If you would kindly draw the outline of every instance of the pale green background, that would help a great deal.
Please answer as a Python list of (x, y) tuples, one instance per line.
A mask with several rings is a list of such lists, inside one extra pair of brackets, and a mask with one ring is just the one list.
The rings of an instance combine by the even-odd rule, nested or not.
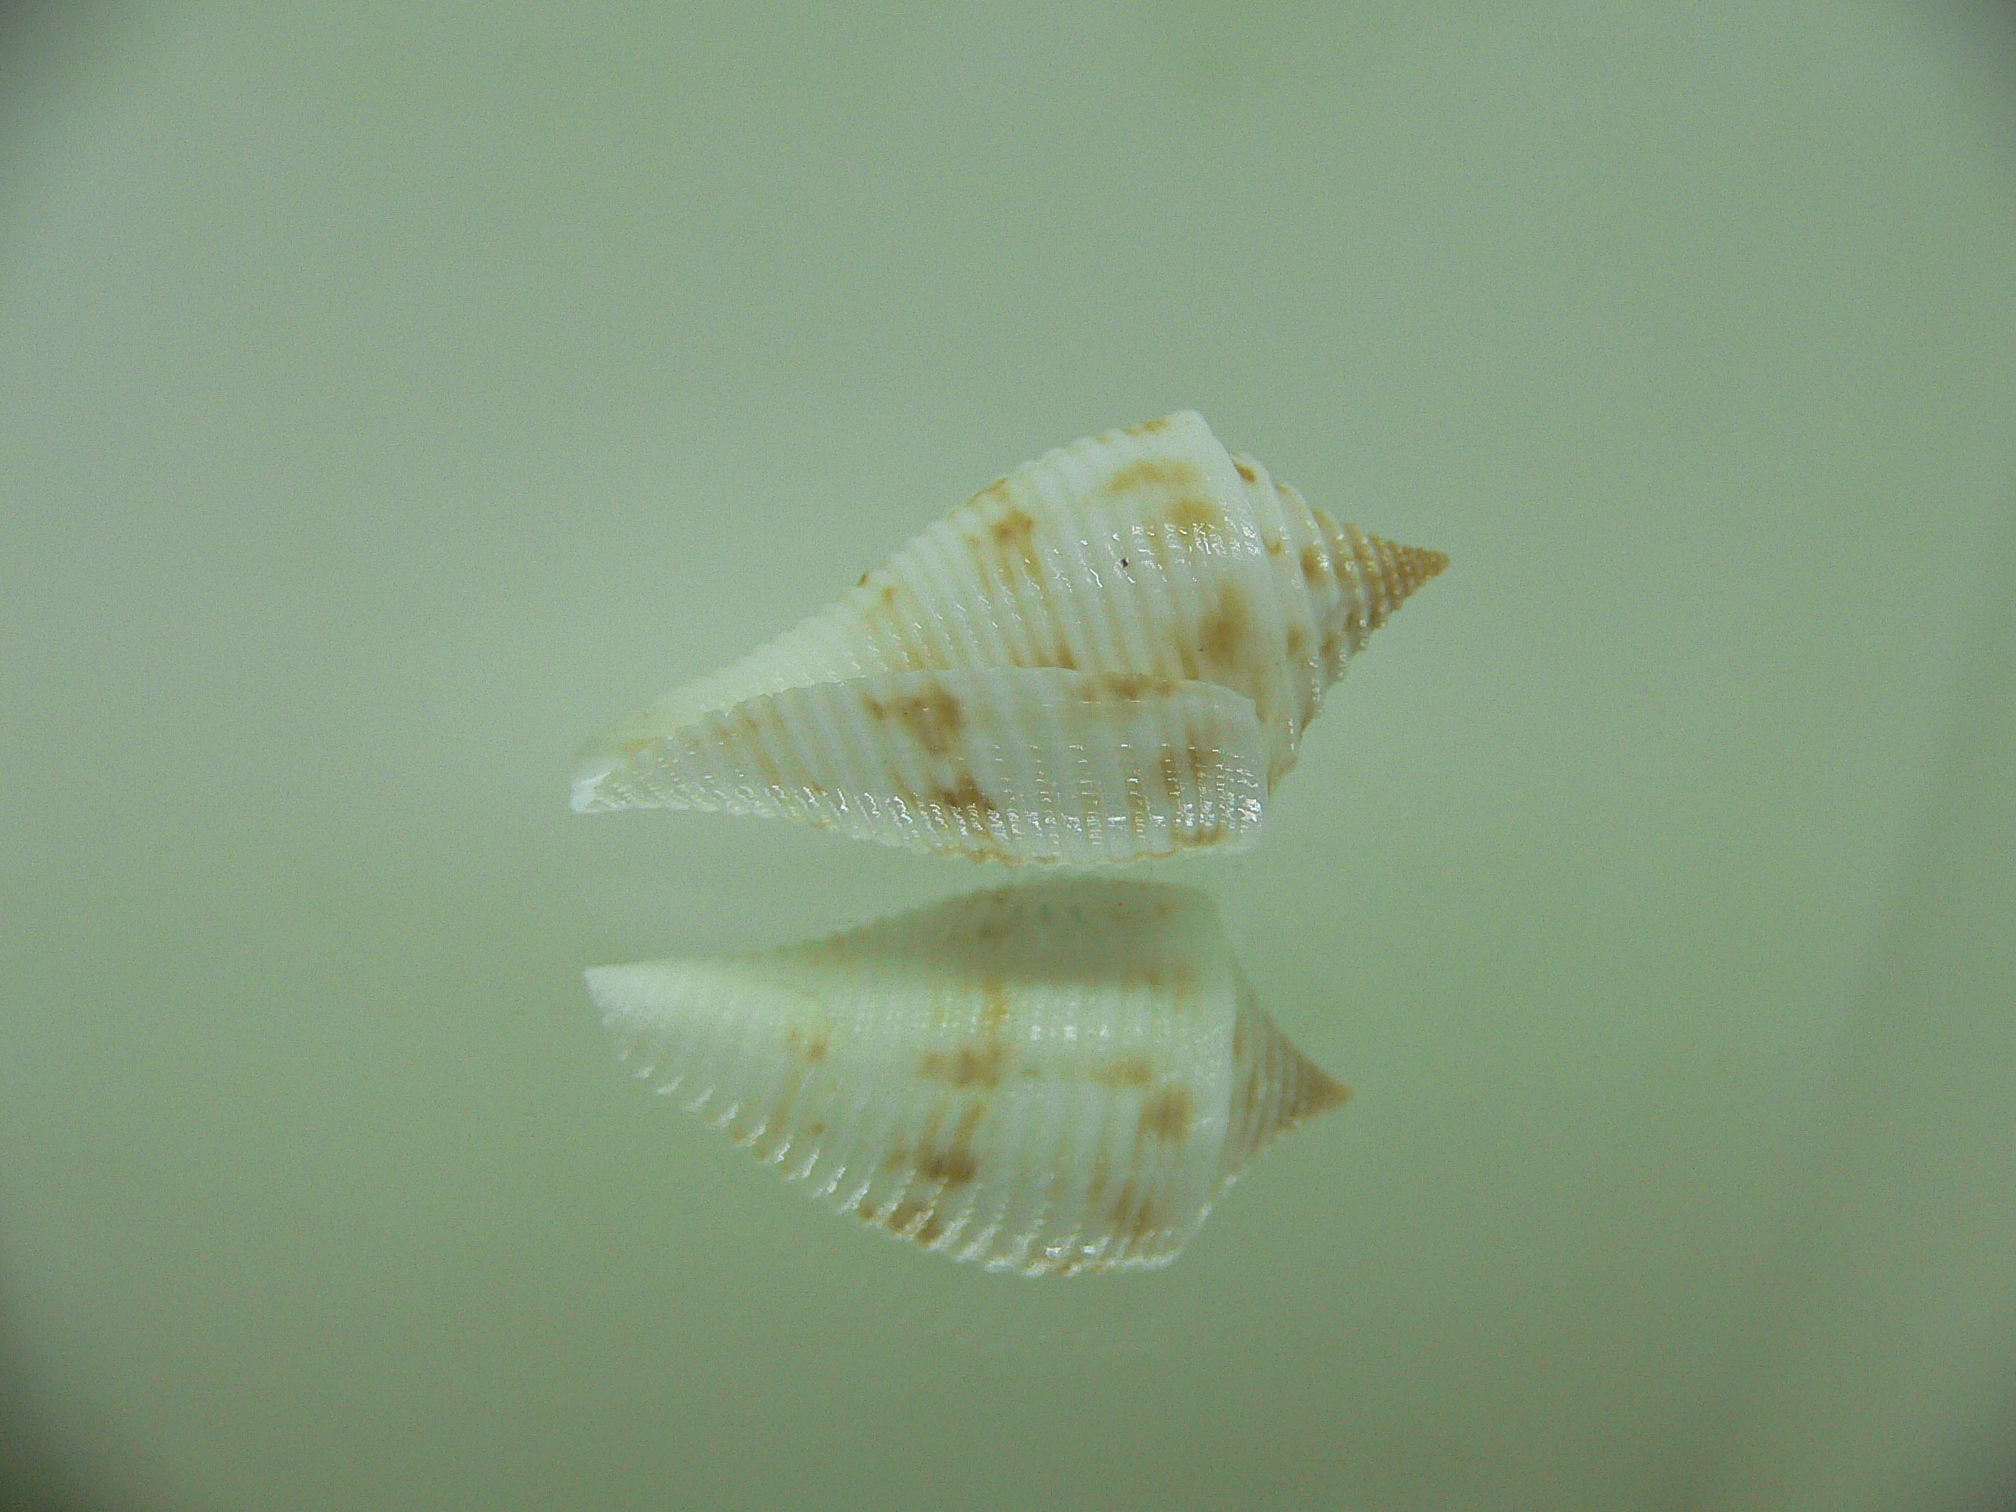
[[(14, 16), (0, 52), (0, 1282), (11, 1473), (55, 1497), (130, 1508), (1650, 1508), (1947, 1504), (2016, 1460), (2011, 969), (2016, 586), (2016, 59), (2003, 13), (1885, 3), (331, 7), (266, 1)], [(1170, 1272), (1071, 1284), (974, 1274), (837, 1221), (624, 1077), (580, 989), (586, 963), (787, 943), (1001, 877), (777, 825), (690, 814), (570, 816), (564, 779), (577, 744), (630, 705), (727, 660), (819, 605), (976, 485), (1051, 445), (1183, 405), (1341, 517), (1454, 557), (1335, 689), (1254, 857), (1158, 870), (1216, 892), (1247, 971), (1283, 1027), (1358, 1098), (1262, 1159)]]

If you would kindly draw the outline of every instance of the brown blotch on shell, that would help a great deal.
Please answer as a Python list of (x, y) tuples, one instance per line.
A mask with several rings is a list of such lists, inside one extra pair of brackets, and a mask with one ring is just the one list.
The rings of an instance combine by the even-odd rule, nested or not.
[[(789, 788), (771, 753), (763, 732), (762, 725), (748, 705), (743, 705), (733, 711), (734, 736), (739, 738), (736, 742), (752, 762), (767, 785), (781, 794)], [(724, 739), (729, 732), (723, 731)]]
[(1138, 1136), (1166, 1143), (1179, 1143), (1186, 1139), (1193, 1120), (1193, 1098), (1188, 1089), (1178, 1084), (1161, 1088), (1144, 1100), (1137, 1125)]
[(1005, 987), (999, 979), (989, 977), (982, 983), (983, 1006), (980, 1017), (981, 1034), (988, 1036), (998, 1035), (1013, 1010)]
[(1321, 583), (1329, 574), (1328, 563), (1322, 550), (1314, 544), (1302, 547), (1299, 558), (1301, 570), (1306, 582), (1313, 587)]
[(1215, 611), (1205, 619), (1200, 629), (1200, 650), (1207, 661), (1220, 668), (1238, 667), (1244, 659), (1252, 624), (1251, 610), (1244, 591), (1235, 584), (1227, 584)]
[(1167, 429), (1169, 421), (1165, 418), (1155, 418), (1127, 428), (1122, 433), (1129, 436), (1141, 436), (1158, 434)]
[(1091, 1079), (1099, 1085), (1115, 1088), (1146, 1086), (1153, 1078), (1153, 1069), (1147, 1057), (1139, 1055), (1120, 1056), (1091, 1072)]
[(1117, 1223), (1127, 1217), (1136, 1205), (1136, 1181), (1131, 1177), (1123, 1182), (1109, 1210), (1111, 1219)]
[(934, 1136), (938, 1119), (935, 1115), (928, 1121), (925, 1140), (921, 1141), (917, 1151), (915, 1168), (919, 1174), (949, 1187), (968, 1184), (976, 1178), (979, 1163), (972, 1150), (972, 1141), (979, 1122), (987, 1109), (984, 1101), (972, 1101), (963, 1109), (950, 1143), (941, 1146), (935, 1143)]
[(1018, 571), (1033, 579), (1041, 580), (1042, 564), (1034, 543), (1035, 520), (1020, 508), (1011, 508), (988, 529), (987, 543), (997, 571), (1005, 581)]
[(1207, 500), (1193, 496), (1183, 496), (1171, 507), (1166, 517), (1168, 525), (1190, 545), (1194, 547), (1200, 544), (1203, 537), (1214, 534), (1223, 527), (1224, 521), (1219, 511)]
[(1178, 684), (1175, 680), (1153, 674), (1125, 672), (1103, 674), (1087, 679), (1086, 691), (1095, 700), (1110, 700), (1118, 702), (1135, 702), (1148, 697), (1167, 697), (1177, 690)]
[[(1123, 1184), (1110, 1209), (1109, 1219), (1113, 1232), (1124, 1241), (1123, 1249), (1133, 1247), (1166, 1227), (1152, 1193), (1138, 1189), (1136, 1182), (1131, 1179)], [(1118, 1257), (1109, 1253), (1107, 1263)]]
[(928, 1202), (911, 1196), (904, 1196), (885, 1215), (865, 1199), (856, 1212), (864, 1221), (877, 1222), (891, 1234), (912, 1239), (928, 1247), (945, 1232), (945, 1222), (937, 1211), (935, 1201)]
[(1160, 1235), (1167, 1227), (1159, 1207), (1150, 1195), (1144, 1195), (1135, 1210), (1126, 1230), (1126, 1236), (1131, 1246), (1138, 1247), (1146, 1241)]
[(1258, 482), (1258, 475), (1254, 468), (1242, 460), (1235, 459), (1234, 463), (1235, 469), (1242, 480), (1250, 484)]
[(826, 1059), (830, 1049), (830, 1032), (823, 1026), (809, 1035), (795, 1027), (786, 1030), (785, 1039), (786, 1046), (803, 1057), (807, 1062), (815, 1064)]
[(956, 1087), (990, 1089), (999, 1085), (1012, 1060), (1011, 1046), (1001, 1036), (1012, 1009), (1006, 989), (998, 979), (989, 978), (982, 983), (983, 1002), (976, 1037), (953, 1050), (925, 1052), (918, 1061), (919, 1075), (948, 1082)]
[(1200, 489), (1204, 480), (1197, 466), (1191, 462), (1143, 459), (1120, 469), (1107, 479), (1102, 488), (1110, 495), (1160, 489), (1178, 493)]
[(925, 1053), (919, 1058), (918, 1071), (921, 1076), (948, 1082), (954, 1086), (994, 1088), (1000, 1083), (1010, 1056), (1009, 1046), (997, 1039), (984, 1039), (949, 1052), (934, 1051)]
[(934, 684), (915, 696), (895, 701), (893, 709), (894, 715), (917, 744), (934, 756), (945, 755), (957, 741), (963, 722), (963, 713), (959, 701), (944, 687)]
[(964, 823), (969, 829), (987, 833), (989, 819), (999, 815), (1000, 809), (980, 788), (974, 775), (968, 771), (953, 785), (942, 788), (933, 795), (934, 801), (945, 809), (949, 815)]

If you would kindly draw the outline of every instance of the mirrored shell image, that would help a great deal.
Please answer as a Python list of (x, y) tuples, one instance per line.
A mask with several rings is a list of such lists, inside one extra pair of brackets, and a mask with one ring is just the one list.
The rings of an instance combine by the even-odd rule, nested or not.
[(1267, 1143), (1348, 1095), (1279, 1034), (1235, 964), (1207, 895), (1161, 884), (1065, 878), (967, 895), (813, 943), (725, 959), (661, 961), (588, 970), (591, 996), (638, 1073), (833, 1210), (957, 1260), (1033, 1276), (1160, 1267), (1174, 1260), (1225, 1188)]
[(1187, 411), (1057, 449), (989, 485), (869, 572), (837, 602), (739, 661), (632, 714), (583, 752), (572, 783), (575, 811), (663, 806), (789, 818), (912, 851), (1016, 862), (1097, 865), (1256, 844), (1269, 792), (1294, 765), (1299, 741), (1348, 659), (1447, 558), (1341, 525), (1250, 458), (1227, 452), (1200, 415)]

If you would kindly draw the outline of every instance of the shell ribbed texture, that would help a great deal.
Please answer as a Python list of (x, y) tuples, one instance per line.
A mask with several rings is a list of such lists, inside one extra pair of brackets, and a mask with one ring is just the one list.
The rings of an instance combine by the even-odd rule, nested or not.
[(1204, 895), (1163, 885), (1069, 880), (971, 895), (817, 943), (723, 961), (661, 962), (590, 970), (589, 991), (643, 1075), (832, 1208), (958, 1259), (1033, 1275), (1166, 1265), (1195, 1232), (1221, 1189), (1268, 1139), (1343, 1093), (1297, 1054), (1250, 999)]
[(1215, 685), (1034, 669), (1008, 674), (984, 670), (898, 674), (778, 690), (705, 714), (652, 745), (648, 779), (618, 770), (602, 787), (613, 799), (786, 817), (918, 851), (1090, 865), (1220, 844), (1239, 849), (1257, 836), (1264, 801), (1262, 740), (1249, 702)]
[(1238, 983), (1238, 1003), (1233, 1036), (1233, 1090), (1228, 1116), (1228, 1131), (1220, 1163), (1224, 1179), (1228, 1184), (1265, 1145), (1318, 1114), (1341, 1105), (1349, 1096), (1348, 1090), (1310, 1062), (1275, 1028), (1242, 976)]
[(1250, 459), (1227, 453), (1199, 415), (1186, 412), (1056, 450), (1002, 478), (916, 537), (835, 604), (736, 663), (636, 713), (584, 753), (573, 791), (577, 810), (664, 805), (798, 818), (890, 845), (993, 859), (1091, 864), (1254, 843), (1270, 786), (1293, 766), (1298, 740), (1349, 656), (1445, 558), (1342, 527)]

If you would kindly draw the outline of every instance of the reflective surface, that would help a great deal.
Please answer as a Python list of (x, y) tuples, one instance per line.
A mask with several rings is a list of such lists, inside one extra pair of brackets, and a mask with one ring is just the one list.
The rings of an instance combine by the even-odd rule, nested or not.
[(1161, 1267), (1173, 1262), (1226, 1188), (1266, 1146), (1349, 1095), (1280, 1035), (1230, 954), (1208, 894), (1161, 883), (1061, 876), (966, 894), (822, 940), (719, 960), (671, 960), (589, 968), (586, 985), (637, 1074), (834, 1210), (951, 1257), (1035, 1278)]
[[(1961, 1009), (1996, 999), (2007, 809), (1946, 794), (1945, 733), (2015, 701), (1997, 658), (1961, 683), (1961, 650), (1996, 600), (2016, 394), (2016, 184), (2005, 36), (1980, 17), (1886, 5), (1769, 5), (1681, 19), (1668, 7), (1007, 7), (958, 13), (455, 7), (362, 20), (324, 7), (188, 5), (10, 24), (0, 120), (0, 1289), (12, 1437), (84, 1505), (195, 1508), (462, 1506), (1445, 1508), (1792, 1505), (1772, 1467), (1840, 1463), (1841, 1404), (1924, 1404), (1858, 1423), (1857, 1450), (1970, 1474), (2008, 1395), (1987, 1361), (2008, 1319), (2008, 1196), (1956, 1153), (1998, 1126), (1930, 1115), (2006, 1105), (2007, 1019)], [(1273, 1149), (1167, 1270), (1033, 1285), (854, 1233), (628, 1082), (581, 992), (584, 966), (811, 939), (1006, 876), (715, 814), (570, 815), (568, 764), (587, 732), (788, 626), (1001, 470), (1062, 440), (1189, 405), (1332, 513), (1449, 551), (1453, 566), (1354, 662), (1249, 857), (1185, 863), (1281, 1031), (1355, 1092), (1350, 1108)], [(1866, 1222), (1908, 1213), (1940, 1267), (1828, 1265), (1881, 1247), (1801, 1216), (1842, 1182)], [(1859, 1148), (1897, 1150), (1894, 1167), (1841, 1157), (1844, 1102), (1890, 1096)], [(1847, 1347), (1798, 1311), (1819, 1294), (1886, 1330)], [(1898, 981), (1955, 985), (1885, 1019)], [(1937, 1169), (1936, 1202), (1886, 1195)]]

